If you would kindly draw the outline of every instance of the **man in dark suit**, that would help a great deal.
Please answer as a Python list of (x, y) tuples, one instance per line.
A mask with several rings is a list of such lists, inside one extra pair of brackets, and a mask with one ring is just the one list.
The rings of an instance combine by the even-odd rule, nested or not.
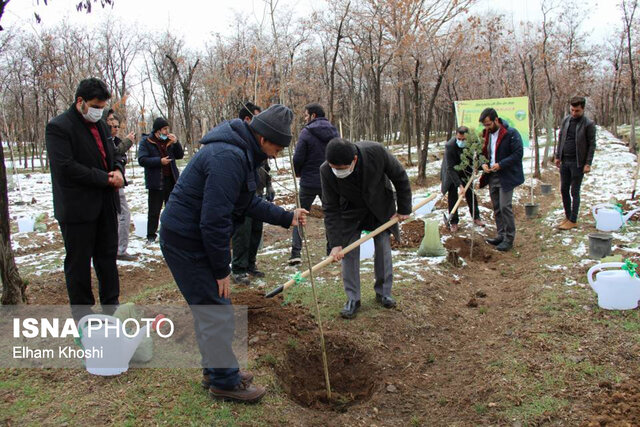
[(59, 223), (66, 250), (64, 266), (66, 284), (73, 315), (76, 320), (90, 312), (95, 300), (92, 292), (90, 267), (92, 259), (99, 284), (99, 298), (104, 312), (110, 315), (119, 303), (119, 279), (116, 265), (119, 199), (118, 190), (124, 185), (122, 157), (115, 154), (110, 132), (102, 118), (104, 107), (111, 94), (103, 81), (91, 77), (80, 82), (75, 95), (75, 103), (66, 111), (51, 120), (46, 127), (46, 143), (51, 169), (53, 193), (54, 214)]
[[(445, 145), (445, 152), (441, 167), (441, 190), (443, 194), (447, 193), (448, 203), (448, 209), (450, 213), (460, 197), (465, 196), (470, 212), (473, 216), (474, 224), (478, 226), (485, 226), (480, 217), (477, 197), (472, 188), (468, 188), (465, 193), (464, 188), (469, 180), (473, 175), (473, 168), (471, 164), (461, 170), (456, 170), (456, 166), (460, 165), (463, 151), (466, 144), (466, 140), (469, 129), (465, 126), (460, 126), (457, 130), (455, 137), (448, 141)], [(457, 232), (459, 220), (458, 210), (451, 215), (450, 223), (451, 225), (451, 232)]]
[[(363, 231), (371, 231), (397, 215), (403, 222), (412, 212), (410, 183), (407, 174), (400, 162), (379, 143), (366, 141), (354, 143), (341, 138), (334, 138), (327, 144), (325, 161), (320, 168), (323, 205), (326, 232), (331, 248), (331, 255), (337, 260), (342, 260), (342, 273), (345, 291), (349, 299), (340, 314), (345, 318), (354, 318), (360, 305), (360, 279), (359, 274), (360, 260), (359, 247), (343, 256), (339, 254), (342, 249), (357, 240)], [(375, 254), (374, 261), (376, 301), (386, 308), (392, 308), (397, 304), (391, 296), (393, 277), (390, 238), (391, 231), (399, 240), (399, 228), (397, 224), (390, 229), (374, 237)], [(392, 182), (397, 194), (397, 212), (394, 194)]]

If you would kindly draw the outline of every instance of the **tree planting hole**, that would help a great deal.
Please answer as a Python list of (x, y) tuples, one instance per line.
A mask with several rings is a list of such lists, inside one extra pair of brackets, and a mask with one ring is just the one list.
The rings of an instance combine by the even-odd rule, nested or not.
[(354, 338), (344, 334), (331, 333), (325, 335), (327, 355), (331, 388), (331, 399), (327, 398), (320, 340), (317, 334), (310, 339), (303, 342), (290, 340), (287, 344), (287, 348), (284, 360), (276, 368), (276, 372), (280, 379), (284, 391), (289, 395), (291, 399), (303, 406), (316, 409), (330, 409), (341, 412), (346, 411), (349, 406), (366, 401), (371, 397), (375, 389), (379, 370), (368, 350), (354, 342)]

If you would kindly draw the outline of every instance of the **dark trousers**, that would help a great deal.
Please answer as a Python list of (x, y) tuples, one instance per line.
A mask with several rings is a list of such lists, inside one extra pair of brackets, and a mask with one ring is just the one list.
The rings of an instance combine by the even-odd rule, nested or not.
[(567, 219), (575, 223), (577, 220), (580, 202), (580, 191), (584, 173), (582, 169), (578, 167), (576, 159), (562, 159), (560, 170), (561, 184), (561, 191), (565, 215)]
[(148, 239), (156, 240), (156, 234), (158, 227), (160, 214), (163, 206), (168, 200), (170, 194), (173, 189), (175, 182), (172, 176), (163, 176), (163, 188), (160, 190), (148, 190), (148, 213), (147, 236)]
[(502, 236), (503, 240), (512, 244), (515, 240), (516, 230), (515, 219), (512, 207), (513, 190), (507, 191), (503, 190), (497, 173), (491, 173), (489, 179), (490, 195), (493, 207), (497, 230), (497, 235)]
[[(473, 191), (472, 188), (468, 188), (465, 194), (465, 198), (470, 212), (471, 213), (473, 208), (473, 219), (479, 219), (480, 217), (477, 197)], [(458, 189), (455, 185), (451, 185), (448, 190), (448, 209), (450, 213), (458, 200)], [(459, 209), (451, 215), (450, 222), (452, 224), (458, 224), (459, 220), (458, 213)]]
[[(299, 191), (299, 195), (301, 208), (305, 209), (309, 211), (316, 197), (318, 197), (322, 203), (321, 189), (315, 189), (303, 187), (300, 187)], [(302, 245), (302, 239), (297, 226), (294, 226), (292, 233), (292, 241), (291, 258), (300, 257)], [(327, 256), (330, 252), (328, 240), (327, 238), (326, 251)]]
[(256, 256), (262, 238), (263, 226), (263, 222), (246, 216), (243, 223), (236, 229), (232, 237), (232, 250), (233, 254), (232, 263), (232, 273), (239, 274), (245, 273), (256, 268)]
[(104, 206), (98, 218), (94, 222), (78, 223), (59, 223), (65, 247), (64, 273), (70, 303), (72, 307), (73, 316), (77, 321), (83, 316), (92, 312), (91, 308), (95, 303), (91, 283), (91, 264), (92, 260), (98, 282), (98, 292), (100, 303), (105, 314), (112, 314), (119, 303), (119, 278), (116, 263), (116, 259), (118, 244), (118, 221), (115, 207), (110, 199), (105, 197)]
[(232, 349), (232, 344), (234, 329), (234, 315), (230, 299), (223, 298), (218, 295), (218, 285), (210, 266), (207, 254), (203, 251), (184, 250), (173, 245), (168, 244), (160, 238), (160, 247), (164, 257), (178, 287), (189, 305), (193, 315), (195, 333), (202, 359), (203, 375), (209, 375), (211, 384), (215, 387), (229, 390), (234, 388), (240, 381), (238, 364)]

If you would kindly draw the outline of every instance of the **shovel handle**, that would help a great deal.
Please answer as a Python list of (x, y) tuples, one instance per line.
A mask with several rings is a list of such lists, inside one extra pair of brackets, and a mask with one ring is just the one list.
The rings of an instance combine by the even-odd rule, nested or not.
[[(378, 235), (398, 222), (398, 217), (394, 217), (368, 234), (363, 236), (343, 249), (340, 254), (345, 255), (368, 240)], [(319, 263), (313, 266), (311, 270), (304, 271), (299, 277), (303, 278), (309, 277), (310, 273), (315, 273), (330, 264), (334, 262), (333, 256), (329, 256)], [(264, 297), (270, 298), (282, 292), (287, 289), (296, 282), (296, 279), (290, 279), (289, 281), (270, 292)], [(416, 211), (437, 197), (435, 193), (416, 204), (412, 209), (412, 213)]]
[[(450, 215), (451, 215), (456, 212), (461, 203), (463, 199), (463, 197), (461, 196), (459, 196), (457, 201), (452, 210), (450, 213)], [(468, 181), (464, 188), (465, 193), (466, 192), (475, 178), (475, 176), (468, 180)]]

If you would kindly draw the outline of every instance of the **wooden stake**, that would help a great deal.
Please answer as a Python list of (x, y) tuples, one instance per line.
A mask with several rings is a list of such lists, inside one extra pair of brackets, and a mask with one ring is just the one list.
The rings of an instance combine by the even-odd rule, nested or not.
[[(320, 341), (323, 367), (325, 379), (327, 400), (331, 401), (331, 390), (328, 366), (328, 360), (326, 351), (326, 347), (320, 310), (312, 271), (309, 275), (316, 312), (316, 316), (318, 324), (320, 336)], [(288, 151), (292, 176), (294, 184), (294, 189), (296, 197), (296, 203), (297, 209), (301, 207), (296, 177), (293, 167), (293, 158), (290, 146), (289, 145)], [(303, 241), (303, 245), (306, 256), (308, 268), (311, 270), (311, 261), (306, 234), (302, 225), (298, 223), (298, 233), (300, 233)]]

